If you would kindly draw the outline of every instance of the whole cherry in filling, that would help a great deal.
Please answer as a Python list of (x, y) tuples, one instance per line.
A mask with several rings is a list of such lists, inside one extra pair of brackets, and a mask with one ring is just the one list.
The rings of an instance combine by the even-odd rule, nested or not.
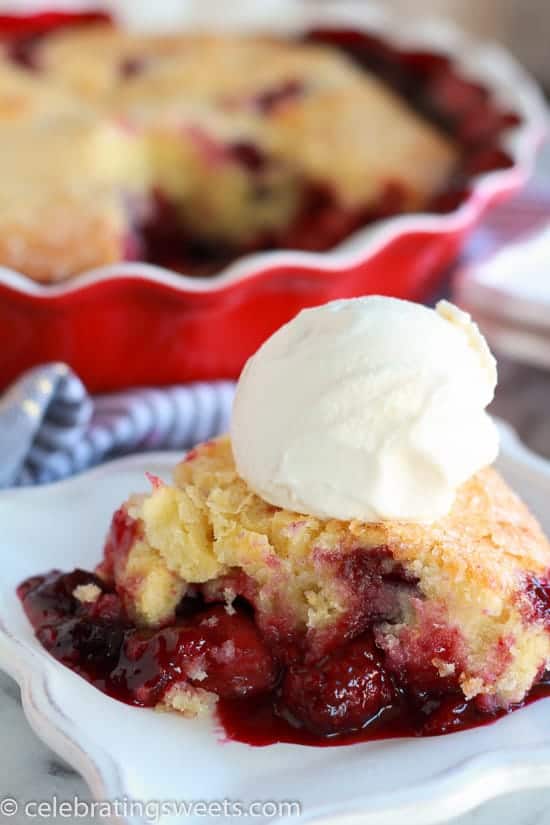
[(348, 730), (359, 729), (375, 718), (383, 709), (390, 706), (395, 694), (392, 683), (381, 662), (370, 634), (365, 634), (340, 648), (314, 665), (291, 665), (287, 670), (282, 683), (280, 695), (280, 711), (284, 716), (288, 710), (306, 729), (321, 735), (333, 734)]
[(187, 683), (213, 692), (222, 697), (234, 698), (270, 691), (276, 683), (278, 672), (277, 665), (249, 617), (237, 611), (228, 614), (222, 605), (198, 613), (183, 623), (152, 632), (136, 630), (126, 633), (117, 667), (110, 673), (110, 681), (140, 704), (154, 705), (161, 701), (168, 688), (178, 683)]

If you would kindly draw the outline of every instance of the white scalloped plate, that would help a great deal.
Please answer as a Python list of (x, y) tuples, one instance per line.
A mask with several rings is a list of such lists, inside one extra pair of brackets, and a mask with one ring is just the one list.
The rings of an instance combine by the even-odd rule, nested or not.
[[(255, 748), (223, 740), (213, 721), (187, 720), (174, 715), (129, 707), (105, 696), (49, 657), (38, 645), (16, 597), (14, 587), (26, 576), (55, 567), (93, 566), (98, 559), (111, 512), (130, 490), (145, 488), (143, 472), (148, 469), (166, 478), (179, 454), (166, 453), (127, 458), (106, 465), (75, 478), (46, 487), (0, 494), (2, 577), (0, 588), (0, 665), (21, 684), (24, 710), (36, 733), (61, 756), (82, 773), (97, 799), (178, 800), (300, 800), (304, 809), (300, 822), (348, 825), (428, 825), (453, 817), (500, 793), (550, 784), (550, 700), (542, 700), (483, 728), (434, 738), (393, 740), (326, 749), (284, 745)], [(549, 530), (550, 464), (525, 450), (508, 428), (503, 429), (500, 469)], [(206, 818), (171, 818), (160, 819), (163, 823), (197, 825)], [(116, 822), (143, 825), (146, 820), (133, 817)]]

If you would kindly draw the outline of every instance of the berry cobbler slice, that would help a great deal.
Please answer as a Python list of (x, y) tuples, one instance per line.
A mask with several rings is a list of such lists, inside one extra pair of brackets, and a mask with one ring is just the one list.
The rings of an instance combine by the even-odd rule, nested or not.
[(517, 706), (543, 674), (550, 656), (548, 577), (550, 548), (535, 520), (492, 468), (482, 470), (460, 487), (452, 511), (433, 524), (323, 520), (272, 506), (254, 494), (236, 472), (228, 437), (198, 446), (175, 469), (172, 485), (151, 476), (152, 493), (131, 497), (114, 515), (103, 559), (95, 574), (78, 571), (32, 578), (20, 586), (20, 598), (41, 642), (54, 656), (113, 695), (133, 704), (164, 707), (195, 714), (218, 703), (223, 716), (232, 703), (261, 703), (286, 725), (323, 738), (371, 727), (382, 732), (407, 717), (409, 733), (440, 733), (457, 727), (464, 707), (481, 717)]

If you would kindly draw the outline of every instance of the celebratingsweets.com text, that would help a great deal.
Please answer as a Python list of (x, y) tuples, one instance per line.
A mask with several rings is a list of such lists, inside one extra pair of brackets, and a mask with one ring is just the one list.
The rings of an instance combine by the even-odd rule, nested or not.
[(77, 796), (67, 799), (54, 796), (48, 799), (21, 801), (12, 796), (6, 796), (0, 799), (0, 821), (5, 822), (19, 814), (24, 814), (29, 821), (56, 817), (70, 821), (97, 816), (104, 819), (119, 817), (140, 817), (147, 823), (154, 825), (166, 817), (204, 817), (205, 821), (226, 817), (257, 819), (264, 819), (287, 817), (300, 817), (303, 808), (298, 800), (262, 800), (246, 801), (230, 799), (212, 800), (139, 800), (124, 798), (112, 800), (99, 800), (93, 801), (81, 799)]

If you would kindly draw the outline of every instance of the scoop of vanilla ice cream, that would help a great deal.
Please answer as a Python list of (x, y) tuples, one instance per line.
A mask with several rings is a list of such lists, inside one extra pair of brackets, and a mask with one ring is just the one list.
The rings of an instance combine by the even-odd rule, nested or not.
[(498, 433), (485, 409), (493, 397), (497, 379), (495, 359), (470, 316), (444, 300), (434, 310), (415, 303), (379, 296), (337, 301), (301, 312), (264, 343), (246, 365), (239, 380), (232, 417), (231, 436), (237, 471), (257, 494), (274, 505), (323, 518), (370, 521), (394, 519), (431, 522), (451, 510), (457, 487), (497, 457)]

